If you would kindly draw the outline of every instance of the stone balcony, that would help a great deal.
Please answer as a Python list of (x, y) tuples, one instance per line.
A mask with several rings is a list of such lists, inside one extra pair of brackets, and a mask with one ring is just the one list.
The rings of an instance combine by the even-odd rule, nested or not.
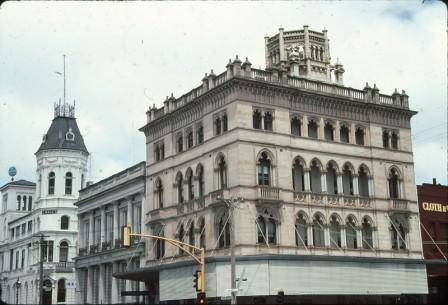
[(75, 265), (74, 262), (56, 262), (58, 263), (54, 263), (55, 271), (57, 273), (62, 273), (73, 272), (74, 270)]
[(409, 211), (409, 204), (408, 200), (402, 199), (389, 199), (389, 210), (396, 211)]
[(258, 191), (257, 189), (258, 197), (259, 199), (266, 200), (280, 200), (280, 189), (276, 187), (262, 186), (258, 186)]

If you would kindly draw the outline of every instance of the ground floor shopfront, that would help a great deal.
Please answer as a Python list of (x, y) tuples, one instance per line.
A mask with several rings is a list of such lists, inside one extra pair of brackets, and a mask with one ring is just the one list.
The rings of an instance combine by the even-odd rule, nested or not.
[[(238, 290), (238, 299), (241, 303), (256, 304), (275, 304), (278, 292), (283, 291), (285, 295), (285, 303), (303, 304), (307, 303), (332, 304), (359, 303), (372, 304), (393, 304), (397, 302), (414, 303), (425, 303), (425, 296), (428, 292), (426, 268), (423, 260), (411, 259), (344, 257), (329, 257), (290, 255), (284, 256), (271, 255), (267, 256), (250, 256), (238, 257), (236, 268), (236, 279)], [(144, 281), (151, 294), (154, 302), (164, 304), (193, 304), (197, 294), (193, 286), (193, 274), (199, 268), (188, 260), (145, 267), (132, 272), (120, 272), (113, 274), (118, 278), (125, 278)], [(222, 304), (229, 303), (228, 297), (230, 293), (230, 266), (228, 257), (214, 257), (207, 260), (206, 269), (206, 290), (208, 303)]]

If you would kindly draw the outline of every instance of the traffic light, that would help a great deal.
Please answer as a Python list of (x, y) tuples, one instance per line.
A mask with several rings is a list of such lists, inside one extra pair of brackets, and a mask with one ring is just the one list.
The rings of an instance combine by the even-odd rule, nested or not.
[(284, 291), (280, 290), (279, 289), (277, 296), (277, 304), (284, 304)]
[(122, 242), (122, 246), (125, 247), (130, 247), (130, 238), (131, 228), (128, 226), (123, 226), (122, 229), (122, 237), (123, 235)]
[(206, 293), (204, 292), (201, 292), (197, 293), (197, 304), (200, 305), (205, 305), (206, 303)]
[(196, 271), (194, 275), (194, 286), (193, 286), (196, 290), (197, 291), (202, 291), (202, 272), (200, 271)]

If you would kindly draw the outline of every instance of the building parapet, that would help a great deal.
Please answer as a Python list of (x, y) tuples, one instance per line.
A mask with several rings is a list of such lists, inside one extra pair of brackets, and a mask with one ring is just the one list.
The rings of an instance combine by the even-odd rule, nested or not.
[(173, 111), (182, 107), (211, 90), (224, 84), (234, 78), (242, 78), (275, 85), (303, 90), (320, 94), (329, 94), (333, 96), (345, 98), (352, 101), (375, 104), (402, 109), (409, 109), (408, 96), (403, 89), (401, 95), (396, 89), (392, 95), (380, 94), (376, 85), (372, 88), (367, 83), (363, 90), (343, 86), (338, 84), (315, 80), (307, 78), (290, 75), (287, 72), (280, 69), (270, 69), (264, 70), (251, 68), (251, 64), (247, 59), (242, 65), (237, 56), (235, 60), (227, 65), (227, 70), (217, 76), (211, 73), (203, 78), (203, 84), (195, 88), (178, 98), (171, 97), (167, 97), (164, 103), (164, 106), (158, 109), (154, 107), (147, 110), (147, 123), (154, 121)]

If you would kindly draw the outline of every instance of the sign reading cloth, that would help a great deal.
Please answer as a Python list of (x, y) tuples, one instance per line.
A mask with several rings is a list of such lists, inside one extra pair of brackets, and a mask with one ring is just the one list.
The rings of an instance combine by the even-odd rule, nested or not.
[(42, 214), (57, 214), (57, 210), (44, 210), (43, 209)]
[(448, 210), (448, 205), (446, 205), (439, 203), (434, 203), (424, 202), (423, 201), (422, 206), (425, 211), (440, 212), (447, 212)]

